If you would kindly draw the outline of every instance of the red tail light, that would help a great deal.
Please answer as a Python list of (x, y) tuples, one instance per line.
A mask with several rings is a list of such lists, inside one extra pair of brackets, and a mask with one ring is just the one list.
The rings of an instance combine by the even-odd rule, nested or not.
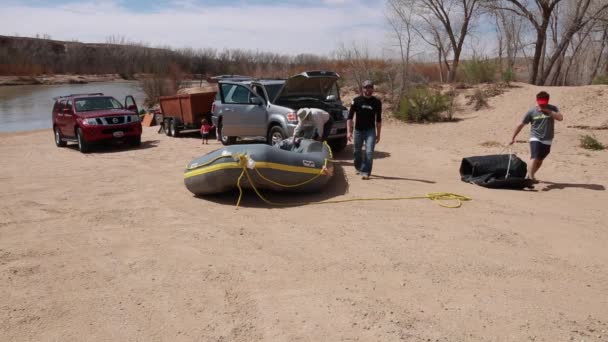
[(292, 112), (291, 112), (287, 114), (287, 120), (290, 122), (297, 122), (297, 117), (296, 113)]

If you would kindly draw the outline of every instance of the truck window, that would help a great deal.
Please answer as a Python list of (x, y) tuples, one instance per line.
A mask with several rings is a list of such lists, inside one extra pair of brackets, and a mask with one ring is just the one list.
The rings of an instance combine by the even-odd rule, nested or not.
[(283, 84), (266, 84), (265, 87), (270, 101), (273, 101), (277, 95), (280, 89), (282, 88)]
[[(227, 85), (222, 85), (222, 89), (225, 93), (224, 102), (228, 104), (249, 104), (249, 100), (251, 95), (249, 90), (245, 87), (240, 85), (231, 85), (225, 84)], [(227, 88), (229, 89), (226, 93), (225, 90)], [(228, 86), (230, 87), (223, 87)]]

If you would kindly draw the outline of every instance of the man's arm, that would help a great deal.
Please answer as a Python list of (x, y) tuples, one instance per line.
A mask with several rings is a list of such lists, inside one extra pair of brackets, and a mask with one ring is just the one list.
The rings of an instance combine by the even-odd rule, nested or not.
[(348, 117), (347, 122), (347, 141), (349, 141), (349, 143), (352, 139), (353, 131), (353, 120), (355, 113), (355, 109), (354, 100), (350, 108)]
[(516, 127), (514, 132), (510, 143), (508, 144), (511, 145), (515, 143), (516, 136), (520, 133), (520, 132), (526, 124), (522, 122), (517, 126)]
[(298, 122), (294, 130), (292, 141), (295, 142), (296, 138), (299, 134), (302, 126), (302, 121), (298, 119)]
[(382, 103), (379, 99), (378, 102), (378, 111), (376, 119), (376, 144), (379, 143), (381, 135), (382, 121)]
[(558, 121), (563, 121), (563, 115), (561, 112), (557, 111), (553, 111), (547, 108), (541, 108), (541, 110), (545, 115), (549, 116)]

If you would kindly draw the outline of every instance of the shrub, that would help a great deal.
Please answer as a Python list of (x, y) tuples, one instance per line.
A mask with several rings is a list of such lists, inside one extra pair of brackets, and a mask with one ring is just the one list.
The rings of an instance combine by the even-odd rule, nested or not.
[(449, 96), (441, 94), (440, 92), (424, 87), (417, 87), (419, 88), (414, 88), (407, 92), (405, 96), (401, 99), (399, 108), (394, 115), (399, 119), (404, 121), (421, 122), (435, 122), (444, 120), (441, 113), (449, 109), (449, 105), (450, 101)]
[(472, 60), (464, 62), (462, 68), (463, 75), (466, 82), (476, 84), (480, 83), (493, 82), (496, 80), (497, 66), (495, 62), (487, 58), (478, 58), (474, 57)]
[(590, 150), (604, 150), (605, 146), (601, 143), (594, 137), (589, 135), (585, 135), (580, 137), (580, 147)]
[(515, 81), (515, 74), (512, 68), (508, 68), (502, 72), (502, 80), (509, 86), (511, 81), (512, 82)]
[(480, 144), (480, 145), (484, 147), (493, 148), (501, 147), (504, 146), (500, 143), (496, 141), (486, 141)]
[(475, 110), (476, 111), (481, 110), (480, 109), (488, 107), (488, 104), (486, 95), (480, 89), (476, 89), (472, 95), (467, 96), (468, 100), (467, 105), (473, 105)]
[(597, 85), (608, 85), (608, 75), (602, 75), (595, 77), (593, 81), (592, 80), (592, 84)]

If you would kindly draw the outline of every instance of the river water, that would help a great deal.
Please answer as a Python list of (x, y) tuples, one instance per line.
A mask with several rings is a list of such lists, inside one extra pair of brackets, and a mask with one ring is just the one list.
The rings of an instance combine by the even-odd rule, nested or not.
[(58, 96), (79, 93), (102, 93), (113, 96), (124, 104), (125, 95), (133, 95), (139, 108), (142, 109), (145, 96), (139, 86), (139, 81), (115, 81), (113, 82), (98, 82), (83, 84), (41, 85), (11, 86), (0, 86), (0, 132), (13, 132), (49, 128), (53, 127), (51, 113), (54, 102), (53, 98)]

